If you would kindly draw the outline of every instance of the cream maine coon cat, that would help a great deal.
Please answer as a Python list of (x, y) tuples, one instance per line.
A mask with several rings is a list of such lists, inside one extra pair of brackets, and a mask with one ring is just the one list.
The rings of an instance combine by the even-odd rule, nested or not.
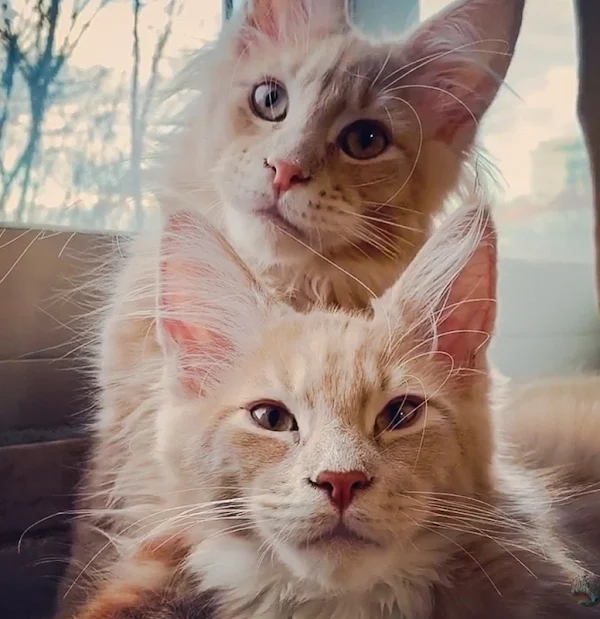
[[(497, 431), (486, 352), (495, 321), (496, 267), (495, 235), (486, 209), (470, 208), (454, 214), (438, 229), (392, 288), (374, 303), (373, 316), (315, 309), (298, 314), (269, 295), (225, 242), (199, 217), (184, 212), (170, 217), (154, 265), (159, 274), (159, 293), (147, 296), (144, 281), (131, 279), (125, 292), (139, 303), (139, 321), (145, 312), (156, 317), (156, 331), (137, 330), (138, 356), (131, 358), (140, 382), (149, 390), (112, 416), (103, 414), (97, 437), (97, 458), (113, 464), (115, 511), (134, 525), (114, 535), (124, 557), (104, 573), (105, 584), (79, 619), (378, 619), (560, 619), (585, 617), (593, 611), (579, 607), (569, 591), (573, 575), (586, 572), (567, 552), (570, 524), (598, 527), (599, 499), (575, 520), (558, 523), (578, 497), (574, 487), (564, 496), (554, 481), (528, 470)], [(106, 332), (107, 344), (131, 354), (132, 344), (118, 330)], [(595, 561), (597, 570), (599, 546), (596, 534)]]
[[(186, 111), (180, 134), (169, 147), (170, 172), (163, 187), (167, 203), (204, 209), (211, 204), (210, 214), (261, 280), (289, 297), (295, 307), (306, 308), (315, 302), (348, 307), (366, 307), (372, 295), (384, 291), (419, 248), (429, 230), (432, 216), (440, 211), (446, 195), (458, 185), (466, 164), (471, 163), (477, 123), (489, 106), (508, 67), (521, 20), (523, 1), (470, 0), (452, 4), (443, 14), (422, 25), (404, 41), (383, 44), (365, 41), (348, 26), (344, 3), (338, 0), (255, 0), (231, 23), (213, 49), (193, 61), (181, 82), (182, 89), (202, 89)], [(138, 242), (138, 262), (122, 275), (108, 327), (132, 348), (104, 345), (100, 353), (102, 397), (101, 435), (124, 431), (111, 423), (144, 406), (151, 389), (133, 369), (143, 346), (152, 346), (152, 321), (137, 320), (138, 305), (126, 293), (129, 284), (138, 278), (146, 252), (152, 253), (153, 239)], [(100, 448), (94, 456), (90, 479), (102, 479), (102, 486), (85, 484), (82, 507), (112, 509), (127, 488), (115, 462)], [(78, 522), (69, 581), (104, 543), (89, 533), (85, 522)], [(128, 464), (144, 475), (144, 452)], [(148, 295), (152, 294), (152, 280), (142, 277)], [(140, 342), (140, 328), (149, 337)], [(144, 445), (143, 433), (135, 440)]]
[[(225, 27), (214, 47), (197, 55), (178, 81), (174, 90), (191, 96), (191, 102), (177, 123), (180, 131), (165, 147), (166, 173), (159, 184), (162, 203), (200, 209), (214, 221), (250, 267), (301, 309), (316, 302), (345, 307), (367, 307), (373, 295), (380, 295), (416, 253), (449, 194), (466, 188), (470, 194), (482, 169), (476, 160), (476, 128), (493, 100), (509, 66), (520, 27), (524, 0), (459, 0), (400, 40), (389, 42), (368, 41), (349, 24), (345, 0), (251, 0)], [(170, 100), (166, 101), (168, 121), (173, 122)]]

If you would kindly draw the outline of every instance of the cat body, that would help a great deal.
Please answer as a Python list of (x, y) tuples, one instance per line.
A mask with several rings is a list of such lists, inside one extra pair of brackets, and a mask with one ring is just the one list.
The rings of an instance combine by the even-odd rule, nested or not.
[(78, 619), (210, 619), (213, 615), (212, 601), (209, 596), (198, 594), (193, 582), (182, 572), (181, 565), (189, 551), (179, 539), (172, 538), (156, 539), (141, 545), (136, 551), (133, 557), (116, 565), (110, 581), (82, 612)]
[(511, 395), (506, 414), (498, 420), (506, 441), (518, 442), (521, 447), (522, 462), (535, 468), (566, 471), (583, 481), (590, 478), (597, 480), (600, 476), (600, 453), (597, 440), (600, 430), (600, 377), (595, 375), (578, 376), (540, 380), (517, 387)]
[[(142, 272), (125, 284), (120, 298), (139, 305), (126, 321), (113, 320), (105, 336), (126, 354), (143, 388), (131, 402), (116, 380), (113, 404), (121, 434), (104, 425), (98, 441), (112, 445), (115, 460), (107, 468), (116, 478), (109, 492), (122, 494), (114, 504), (118, 524), (110, 534), (121, 556), (105, 565), (90, 606), (74, 616), (89, 619), (149, 616), (183, 619), (189, 609), (208, 608), (215, 619), (431, 619), (582, 618), (595, 611), (580, 607), (570, 594), (571, 582), (588, 568), (561, 535), (556, 516), (567, 502), (555, 500), (554, 480), (520, 464), (494, 419), (495, 402), (485, 353), (495, 318), (496, 257), (494, 233), (486, 209), (470, 208), (454, 214), (436, 231), (398, 281), (373, 306), (373, 315), (318, 309), (299, 314), (266, 291), (228, 244), (202, 218), (183, 212), (169, 216), (155, 259), (154, 280)], [(176, 561), (158, 559), (157, 580), (141, 578), (135, 553), (150, 538), (183, 540), (185, 551)], [(185, 607), (172, 604), (172, 576), (185, 574)], [(587, 512), (587, 524), (597, 523), (598, 503)]]

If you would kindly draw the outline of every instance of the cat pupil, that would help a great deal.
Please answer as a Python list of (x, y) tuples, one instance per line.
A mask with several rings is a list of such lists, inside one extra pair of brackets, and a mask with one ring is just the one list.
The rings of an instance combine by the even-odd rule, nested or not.
[(265, 104), (266, 106), (271, 108), (275, 106), (279, 98), (279, 95), (276, 89), (271, 89), (267, 94), (265, 100)]
[(423, 408), (423, 401), (418, 398), (404, 396), (393, 400), (387, 404), (377, 418), (376, 423), (376, 428), (377, 432), (384, 432), (397, 430), (412, 424), (417, 419)]
[(372, 130), (366, 131), (364, 130), (359, 133), (359, 141), (361, 148), (366, 149), (370, 147), (375, 139), (375, 135)]
[(390, 425), (393, 428), (398, 426), (404, 422), (406, 418), (410, 416), (414, 411), (410, 404), (398, 405), (394, 411), (393, 409), (393, 414)]
[(278, 427), (279, 424), (281, 420), (281, 416), (280, 411), (274, 408), (270, 408), (267, 416), (269, 425), (274, 428)]

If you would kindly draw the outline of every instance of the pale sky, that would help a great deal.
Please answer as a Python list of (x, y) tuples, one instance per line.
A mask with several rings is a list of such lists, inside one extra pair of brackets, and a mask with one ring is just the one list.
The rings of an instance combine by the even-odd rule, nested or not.
[[(112, 0), (96, 16), (70, 61), (71, 65), (83, 68), (101, 65), (124, 71), (131, 71), (131, 56), (133, 17), (130, 0)], [(200, 47), (206, 41), (215, 38), (221, 26), (222, 14), (222, 0), (185, 0), (179, 2), (181, 9), (174, 21), (173, 31), (169, 43), (169, 56), (175, 56), (183, 51)], [(166, 2), (146, 1), (141, 14), (140, 29), (141, 33), (140, 42), (141, 58), (150, 59), (156, 34), (156, 29), (161, 30), (167, 19), (164, 11)], [(62, 0), (65, 4), (74, 0)]]

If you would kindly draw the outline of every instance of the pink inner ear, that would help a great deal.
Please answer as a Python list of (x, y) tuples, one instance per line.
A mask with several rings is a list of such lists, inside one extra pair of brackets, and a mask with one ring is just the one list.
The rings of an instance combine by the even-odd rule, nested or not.
[(278, 41), (280, 36), (280, 20), (282, 16), (278, 14), (277, 3), (275, 0), (254, 0), (251, 8), (246, 7), (246, 19), (238, 36), (237, 47), (238, 54), (242, 55), (247, 52), (248, 47), (257, 42), (257, 36), (259, 33), (267, 37), (273, 41)]
[[(201, 242), (190, 233), (194, 228), (195, 223), (194, 216), (188, 213), (182, 212), (173, 214), (169, 219), (163, 244), (167, 253), (161, 265), (162, 287), (160, 297), (160, 306), (165, 315), (161, 320), (161, 328), (173, 346), (179, 364), (180, 378), (183, 385), (191, 394), (198, 395), (203, 393), (207, 376), (210, 372), (210, 366), (218, 364), (232, 354), (233, 347), (226, 337), (198, 323), (198, 316), (203, 308), (207, 308), (210, 301), (199, 297), (202, 282), (212, 275), (210, 267), (201, 263), (194, 263), (191, 258), (186, 258), (186, 253), (191, 250), (186, 244), (194, 241)], [(174, 252), (177, 257), (169, 257), (169, 252)]]
[(407, 66), (411, 66), (402, 82), (410, 87), (409, 94), (430, 131), (438, 140), (463, 150), (470, 147), (477, 129), (476, 125), (490, 106), (507, 72), (521, 24), (523, 0), (465, 0), (451, 4), (434, 17), (419, 26), (406, 44), (405, 51)]
[(178, 319), (167, 318), (162, 321), (162, 327), (177, 349), (177, 358), (180, 365), (179, 370), (182, 374), (181, 381), (187, 391), (194, 395), (204, 395), (206, 381), (211, 369), (211, 365), (217, 366), (222, 362), (231, 357), (233, 353), (232, 344), (223, 336), (212, 330), (198, 326), (192, 326)]
[(452, 357), (455, 365), (461, 367), (472, 367), (477, 364), (479, 352), (486, 348), (493, 332), (496, 315), (496, 254), (494, 241), (484, 240), (470, 259), (468, 263), (452, 284), (447, 301), (438, 322), (438, 350)]
[(166, 222), (161, 244), (157, 331), (159, 341), (167, 358), (174, 361), (178, 380), (195, 396), (218, 384), (233, 365), (235, 360), (259, 336), (264, 317), (263, 297), (250, 271), (220, 233), (198, 214), (179, 211), (171, 215)]
[[(477, 112), (482, 101), (492, 101), (496, 88), (493, 77), (486, 77), (482, 76), (476, 93), (453, 93), (464, 105), (457, 101), (444, 102), (441, 97), (451, 98), (450, 94), (445, 95), (441, 92), (439, 101), (442, 112), (442, 120), (434, 135), (435, 139), (447, 144), (451, 144), (460, 130), (470, 124), (472, 131), (476, 131), (482, 112)], [(488, 107), (484, 104), (483, 111)]]
[(434, 135), (436, 140), (446, 144), (451, 144), (453, 141), (457, 132), (468, 122), (473, 122), (471, 116), (466, 113), (461, 114), (459, 110), (454, 110), (453, 112), (447, 113), (443, 123), (437, 130)]
[(256, 42), (261, 35), (276, 43), (286, 40), (297, 42), (307, 35), (319, 37), (326, 33), (336, 30), (344, 29), (348, 26), (345, 0), (255, 0), (246, 8), (245, 21), (237, 38), (237, 50), (239, 54), (244, 54), (252, 44)]

